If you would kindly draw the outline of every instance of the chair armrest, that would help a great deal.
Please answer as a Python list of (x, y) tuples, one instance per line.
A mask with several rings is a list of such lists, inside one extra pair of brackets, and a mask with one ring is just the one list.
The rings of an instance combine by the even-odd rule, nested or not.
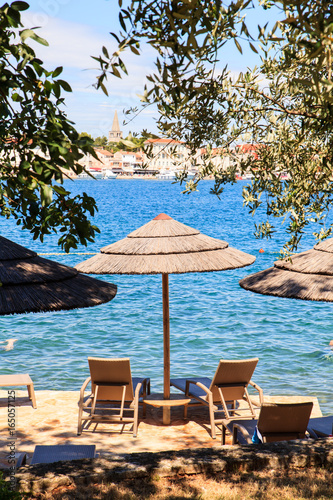
[(190, 384), (191, 384), (195, 385), (203, 390), (208, 394), (212, 393), (211, 392), (204, 384), (198, 381), (187, 379), (186, 382), (185, 395), (188, 396), (189, 396), (189, 390)]
[(78, 402), (82, 403), (84, 399), (84, 393), (86, 388), (91, 380), (91, 377), (88, 377), (83, 384), (80, 390), (80, 401)]
[(138, 382), (135, 390), (134, 399), (136, 401), (138, 401), (140, 396), (140, 393), (142, 385), (143, 385), (143, 386), (145, 390), (145, 380), (143, 383), (139, 382)]
[(252, 436), (250, 436), (246, 428), (240, 424), (238, 423), (234, 423), (233, 426), (233, 444), (237, 444), (238, 441), (237, 436), (238, 431), (240, 431), (243, 435), (245, 439), (248, 444), (252, 444)]
[(259, 398), (260, 404), (261, 406), (264, 402), (264, 398), (263, 391), (261, 387), (251, 380), (250, 379), (249, 383), (253, 388), (257, 390), (259, 394)]

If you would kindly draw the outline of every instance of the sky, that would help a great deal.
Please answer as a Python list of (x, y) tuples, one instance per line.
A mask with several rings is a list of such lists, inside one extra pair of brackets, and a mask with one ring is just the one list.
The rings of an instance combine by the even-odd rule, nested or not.
[[(45, 69), (52, 70), (59, 66), (65, 68), (60, 78), (65, 80), (71, 85), (73, 93), (64, 93), (67, 117), (74, 122), (78, 132), (86, 132), (93, 137), (106, 136), (111, 129), (115, 111), (117, 110), (120, 125), (125, 137), (131, 132), (140, 133), (144, 128), (156, 134), (157, 130), (155, 124), (157, 113), (153, 108), (147, 109), (139, 114), (130, 124), (124, 125), (123, 121), (128, 119), (122, 111), (131, 107), (140, 106), (140, 101), (137, 95), (142, 93), (145, 82), (145, 76), (154, 70), (153, 62), (156, 55), (151, 47), (145, 46), (139, 57), (129, 52), (121, 56), (127, 67), (129, 75), (121, 79), (110, 77), (107, 84), (109, 97), (100, 90), (96, 90), (93, 86), (99, 73), (98, 64), (91, 56), (99, 56), (104, 45), (111, 54), (116, 47), (110, 32), (119, 33), (118, 8), (118, 0), (44, 0), (27, 0), (31, 7), (21, 15), (25, 28), (38, 28), (37, 33), (48, 41), (49, 46), (45, 47), (33, 41), (29, 42), (34, 49), (38, 57), (43, 59)], [(227, 63), (229, 69), (235, 74), (259, 63), (258, 57), (243, 42), (244, 51), (242, 56), (232, 43), (224, 53), (221, 68)], [(248, 16), (251, 33), (257, 34), (257, 24), (263, 25), (267, 19), (267, 12), (262, 12), (258, 8)], [(275, 21), (274, 17), (269, 12), (270, 20)]]

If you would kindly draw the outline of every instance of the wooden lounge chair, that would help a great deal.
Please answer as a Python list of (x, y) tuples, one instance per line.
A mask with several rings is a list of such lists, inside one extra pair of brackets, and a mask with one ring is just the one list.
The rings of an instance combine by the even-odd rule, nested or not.
[[(258, 362), (258, 358), (241, 360), (220, 360), (218, 367), (212, 379), (206, 377), (186, 379), (171, 379), (170, 384), (183, 392), (192, 399), (200, 403), (208, 406), (209, 410), (212, 438), (216, 439), (215, 425), (222, 422), (222, 419), (218, 420), (215, 417), (215, 413), (223, 411), (225, 419), (229, 419), (234, 418), (241, 411), (249, 411), (252, 418), (256, 418), (254, 408), (254, 404), (250, 399), (247, 388), (249, 384), (257, 390), (259, 394), (260, 405), (263, 401), (263, 392), (261, 388), (251, 380), (253, 373)], [(246, 408), (236, 408), (236, 402), (240, 400), (244, 400), (248, 403)], [(184, 406), (184, 418), (186, 418), (187, 406)]]
[(222, 444), (225, 444), (225, 436), (226, 430), (230, 431), (233, 437), (233, 444), (250, 444), (262, 442), (264, 443), (278, 441), (301, 439), (305, 438), (308, 424), (313, 405), (312, 401), (304, 403), (264, 403), (261, 408), (258, 420), (226, 420), (222, 421)]
[[(33, 382), (31, 378), (28, 374), (14, 374), (10, 375), (0, 375), (0, 387), (8, 387), (27, 386), (28, 394), (29, 399), (32, 401), (32, 406), (36, 409), (37, 407), (35, 395)], [(10, 403), (10, 398), (9, 401)]]
[[(96, 423), (104, 422), (111, 423), (120, 423), (124, 425), (128, 423), (133, 423), (133, 437), (137, 436), (139, 403), (150, 391), (150, 379), (138, 378), (132, 378), (129, 358), (114, 359), (94, 358), (88, 358), (90, 374), (82, 386), (80, 392), (78, 426), (78, 435), (82, 434), (83, 423), (88, 421)], [(86, 397), (84, 393), (90, 381), (91, 383), (91, 394)], [(145, 415), (145, 406), (143, 403), (143, 410)]]

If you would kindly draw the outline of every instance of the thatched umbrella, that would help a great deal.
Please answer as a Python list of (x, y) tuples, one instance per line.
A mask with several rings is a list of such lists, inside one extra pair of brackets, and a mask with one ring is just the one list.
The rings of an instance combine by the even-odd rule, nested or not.
[(292, 256), (283, 260), (279, 260), (274, 263), (274, 267), (259, 272), (244, 278), (239, 282), (240, 286), (247, 290), (266, 295), (270, 295), (288, 298), (317, 301), (333, 302), (333, 238), (332, 238), (315, 245), (313, 249)]
[[(101, 253), (75, 266), (80, 272), (98, 274), (162, 274), (163, 319), (164, 341), (164, 399), (170, 399), (170, 340), (169, 307), (168, 274), (219, 271), (243, 267), (251, 264), (256, 260), (253, 256), (229, 247), (228, 243), (202, 234), (197, 230), (183, 224), (164, 214), (160, 214), (156, 218), (129, 234), (126, 238), (101, 249)], [(166, 416), (169, 411), (168, 407), (164, 412), (164, 422), (168, 423), (170, 417)]]
[(56, 311), (95, 306), (110, 301), (115, 297), (117, 290), (115, 285), (82, 275), (75, 269), (47, 259), (40, 257), (34, 252), (5, 238), (0, 236), (0, 315), (6, 315), (20, 313)]

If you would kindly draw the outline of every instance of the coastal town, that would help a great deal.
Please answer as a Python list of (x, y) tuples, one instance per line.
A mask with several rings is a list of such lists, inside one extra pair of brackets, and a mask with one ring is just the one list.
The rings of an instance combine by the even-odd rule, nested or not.
[[(194, 159), (190, 157), (189, 149), (185, 143), (167, 138), (152, 138), (147, 140), (139, 151), (127, 151), (122, 149), (115, 151), (107, 149), (102, 146), (95, 146), (95, 150), (98, 160), (89, 153), (82, 158), (81, 163), (84, 168), (84, 172), (78, 176), (80, 178), (89, 178), (90, 174), (97, 178), (113, 179), (118, 178), (153, 178), (163, 180), (174, 180), (176, 173), (185, 169), (187, 173), (187, 178), (193, 178), (204, 164), (205, 148), (199, 149)], [(211, 163), (218, 169), (226, 170), (235, 162), (239, 162), (250, 155), (255, 159), (257, 155), (257, 146), (250, 144), (239, 145), (232, 158), (229, 154), (224, 154), (218, 147), (212, 150)], [(123, 139), (123, 133), (120, 128), (117, 111), (115, 111), (111, 130), (108, 136), (108, 144), (119, 144)], [(251, 174), (247, 173), (245, 177), (250, 178)], [(77, 177), (73, 171), (71, 177)], [(240, 172), (237, 178), (241, 178)], [(146, 154), (149, 148), (150, 153)]]

